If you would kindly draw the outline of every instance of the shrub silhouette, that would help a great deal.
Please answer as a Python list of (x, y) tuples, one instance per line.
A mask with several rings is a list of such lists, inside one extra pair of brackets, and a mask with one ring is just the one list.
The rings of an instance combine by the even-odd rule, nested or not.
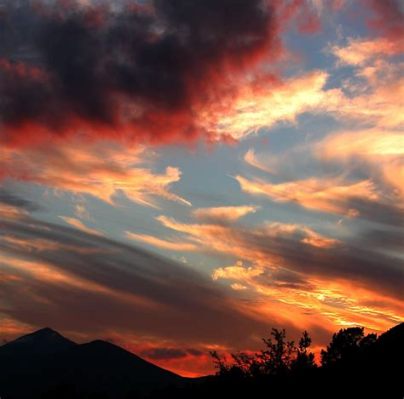
[(311, 339), (307, 331), (303, 332), (297, 347), (294, 341), (287, 340), (285, 328), (281, 330), (273, 328), (269, 338), (263, 338), (265, 348), (258, 353), (250, 354), (242, 352), (231, 355), (233, 361), (230, 364), (216, 352), (211, 352), (218, 373), (217, 374), (222, 377), (243, 378), (254, 378), (266, 376), (286, 376), (291, 373), (297, 373), (303, 370), (312, 369), (316, 367), (314, 360), (314, 354), (308, 351), (311, 344)]
[(365, 336), (363, 327), (355, 327), (353, 328), (342, 329), (333, 335), (332, 340), (325, 350), (321, 350), (321, 363), (323, 367), (327, 367), (334, 366), (341, 362), (351, 360), (355, 358), (363, 348), (370, 347), (375, 343), (377, 338), (376, 334), (369, 334)]

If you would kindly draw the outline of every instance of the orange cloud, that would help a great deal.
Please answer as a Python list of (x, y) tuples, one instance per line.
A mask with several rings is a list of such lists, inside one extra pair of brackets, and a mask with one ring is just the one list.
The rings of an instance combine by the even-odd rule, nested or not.
[(271, 223), (266, 225), (267, 232), (271, 236), (277, 237), (281, 236), (286, 237), (300, 237), (301, 242), (315, 247), (322, 248), (329, 248), (335, 246), (340, 242), (338, 240), (323, 236), (312, 229), (301, 225), (295, 224), (275, 223)]
[(233, 104), (227, 108), (225, 113), (218, 112), (214, 109), (209, 109), (201, 115), (201, 123), (208, 131), (215, 131), (219, 134), (231, 134), (234, 138), (239, 139), (256, 132), (262, 127), (271, 127), (280, 122), (287, 122), (294, 123), (298, 115), (304, 112), (317, 111), (317, 107), (324, 102), (326, 96), (332, 92), (323, 90), (328, 77), (327, 73), (320, 71), (315, 71), (301, 76), (291, 78), (281, 83), (261, 85), (256, 88), (247, 86), (242, 89)]
[(330, 46), (331, 53), (338, 58), (339, 62), (343, 64), (358, 66), (363, 65), (381, 56), (393, 56), (404, 52), (404, 41), (393, 41), (385, 38), (367, 39), (359, 39), (349, 38), (347, 45), (343, 46), (337, 45)]
[[(230, 281), (230, 286), (233, 290), (254, 293), (256, 298), (250, 312), (273, 317), (273, 307), (276, 306), (279, 319), (284, 318), (299, 327), (319, 323), (330, 330), (336, 326), (343, 328), (355, 325), (364, 325), (373, 331), (379, 332), (387, 329), (391, 326), (400, 322), (404, 314), (404, 306), (400, 301), (384, 296), (374, 291), (359, 287), (344, 279), (329, 280), (316, 276), (305, 278), (304, 284), (291, 284), (278, 278), (276, 270), (269, 271), (257, 266), (244, 267), (240, 260), (235, 266), (222, 267), (214, 270), (212, 277), (214, 281), (222, 279)], [(351, 292), (349, 296), (345, 295), (347, 291)], [(300, 273), (295, 276), (301, 278)]]
[(200, 208), (193, 211), (193, 215), (199, 220), (211, 221), (232, 222), (237, 220), (251, 213), (255, 213), (257, 210), (257, 206), (226, 206), (222, 207)]
[(245, 282), (250, 280), (250, 279), (263, 274), (265, 270), (259, 267), (247, 267), (243, 266), (243, 261), (238, 261), (235, 265), (218, 268), (213, 271), (212, 276), (213, 280), (223, 279), (227, 279)]
[[(389, 62), (389, 57), (402, 53), (404, 49), (403, 43), (378, 38), (374, 39), (349, 39), (347, 46), (335, 45), (327, 49), (339, 60), (339, 65), (348, 64), (356, 66), (356, 76), (366, 79), (359, 86), (356, 82), (344, 81), (340, 87), (328, 89), (326, 84), (330, 74), (320, 69), (284, 80), (276, 79), (261, 80), (255, 84), (246, 84), (238, 89), (232, 102), (227, 103), (225, 107), (208, 107), (199, 113), (198, 124), (208, 131), (215, 132), (217, 136), (229, 134), (238, 140), (256, 132), (263, 127), (270, 128), (279, 123), (296, 123), (297, 117), (304, 113), (320, 114), (324, 113), (337, 118), (348, 118), (354, 122), (363, 122), (386, 127), (396, 125), (403, 122), (402, 112), (403, 102), (403, 78), (400, 73), (402, 66)], [(263, 165), (256, 162), (252, 152), (246, 154), (246, 161), (261, 169)]]
[(260, 159), (258, 159), (253, 149), (249, 149), (245, 155), (244, 157), (244, 161), (251, 166), (268, 173), (272, 173), (274, 172), (272, 167), (268, 166), (267, 163), (262, 162)]
[(365, 161), (370, 165), (372, 169), (379, 172), (386, 183), (393, 187), (397, 196), (404, 198), (404, 133), (400, 131), (391, 131), (378, 129), (342, 132), (328, 136), (317, 145), (317, 155), (324, 159), (336, 159), (344, 162), (348, 162), (359, 158)]
[[(338, 244), (338, 240), (326, 237), (305, 226), (293, 224), (269, 223), (265, 223), (256, 227), (249, 233), (242, 228), (239, 230), (233, 226), (210, 223), (211, 224), (192, 224), (180, 223), (173, 219), (165, 216), (160, 216), (156, 218), (161, 224), (170, 229), (183, 233), (187, 235), (187, 240), (194, 242), (197, 247), (200, 251), (215, 251), (228, 254), (257, 264), (263, 263), (268, 267), (275, 263), (284, 262), (281, 254), (276, 250), (271, 250), (270, 244), (264, 251), (259, 244), (258, 248), (253, 245), (254, 241), (263, 242), (279, 239), (296, 241), (308, 246), (325, 249), (330, 248)], [(245, 235), (251, 234), (251, 243)], [(219, 241), (217, 237), (221, 237)]]
[(127, 238), (148, 244), (149, 245), (162, 249), (176, 251), (194, 251), (198, 248), (194, 244), (185, 242), (168, 241), (152, 236), (143, 234), (139, 234), (127, 231), (125, 234)]
[(13, 206), (8, 204), (0, 203), (0, 217), (4, 217), (8, 218), (19, 219), (24, 217), (27, 215), (27, 211), (21, 208)]
[(372, 182), (368, 180), (365, 180), (353, 183), (347, 183), (339, 179), (312, 178), (290, 182), (273, 184), (256, 179), (252, 180), (247, 179), (241, 176), (235, 176), (242, 190), (253, 195), (265, 196), (277, 202), (293, 202), (309, 209), (345, 215), (354, 215), (358, 212), (349, 206), (350, 201), (356, 199), (364, 199), (377, 200), (379, 197)]
[(68, 224), (80, 230), (89, 234), (93, 234), (95, 235), (102, 236), (105, 234), (100, 231), (96, 229), (86, 226), (83, 222), (76, 218), (63, 216), (59, 216), (60, 218)]
[(19, 149), (7, 147), (2, 149), (2, 158), (0, 162), (0, 167), (8, 177), (17, 180), (28, 181), (50, 187), (56, 190), (67, 191), (77, 194), (85, 194), (93, 196), (114, 205), (116, 195), (122, 193), (129, 199), (145, 206), (158, 207), (155, 201), (155, 197), (159, 197), (185, 205), (190, 206), (190, 202), (170, 191), (170, 186), (180, 180), (181, 174), (180, 169), (168, 166), (163, 173), (155, 173), (150, 169), (143, 166), (148, 160), (144, 149), (137, 147), (126, 147), (108, 142), (79, 142), (74, 140), (60, 145), (53, 143), (46, 147), (42, 146)]

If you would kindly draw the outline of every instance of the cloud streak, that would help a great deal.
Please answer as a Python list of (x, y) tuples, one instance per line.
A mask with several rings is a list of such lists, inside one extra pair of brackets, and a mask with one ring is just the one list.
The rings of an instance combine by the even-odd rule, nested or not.
[[(96, 334), (109, 329), (124, 332), (136, 331), (140, 335), (146, 335), (187, 342), (219, 342), (237, 345), (245, 341), (255, 329), (263, 332), (267, 324), (237, 308), (236, 303), (222, 291), (211, 286), (208, 279), (188, 267), (152, 254), (144, 250), (71, 228), (38, 221), (29, 217), (22, 221), (16, 221), (3, 215), (1, 221), (1, 268), (10, 278), (1, 283), (4, 294), (0, 303), (0, 312), (13, 319), (37, 326), (52, 324), (56, 328), (63, 330), (73, 329), (88, 334)], [(231, 337), (224, 332), (233, 325)], [(88, 317), (90, 311), (93, 317)]]
[(309, 276), (317, 276), (323, 279), (337, 279), (354, 281), (358, 285), (368, 289), (382, 292), (386, 295), (395, 298), (401, 298), (403, 273), (402, 262), (400, 258), (377, 249), (370, 251), (366, 244), (359, 239), (355, 240), (354, 244), (344, 243), (330, 237), (324, 236), (306, 226), (277, 223), (265, 223), (252, 229), (247, 226), (181, 223), (172, 218), (161, 216), (157, 218), (165, 227), (186, 235), (188, 241), (197, 243), (203, 251), (220, 253), (263, 266), (270, 269), (285, 268)]
[(8, 177), (18, 181), (28, 181), (57, 190), (92, 196), (111, 204), (115, 204), (116, 197), (122, 194), (131, 200), (142, 205), (159, 208), (155, 197), (190, 206), (190, 202), (170, 191), (170, 186), (180, 180), (181, 172), (178, 168), (169, 166), (161, 173), (156, 173), (146, 166), (151, 161), (144, 148), (139, 147), (123, 146), (109, 141), (89, 142), (75, 139), (60, 146), (56, 144), (26, 148), (2, 148), (2, 158), (0, 162), (0, 167)]

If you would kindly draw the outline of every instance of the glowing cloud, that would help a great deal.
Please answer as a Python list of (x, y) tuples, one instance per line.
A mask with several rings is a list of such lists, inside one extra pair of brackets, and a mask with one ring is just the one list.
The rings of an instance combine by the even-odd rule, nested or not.
[(273, 173), (273, 169), (259, 159), (257, 157), (254, 150), (253, 149), (249, 149), (245, 155), (244, 157), (244, 161), (251, 166), (268, 173)]
[(76, 218), (64, 216), (60, 216), (61, 219), (68, 224), (76, 228), (89, 234), (92, 234), (101, 236), (105, 235), (102, 232), (98, 230), (87, 226), (80, 220)]
[(255, 213), (258, 208), (255, 206), (225, 206), (223, 207), (219, 207), (203, 208), (197, 209), (193, 211), (193, 215), (198, 219), (204, 221), (228, 222), (232, 222), (237, 220), (251, 213)]
[(194, 251), (197, 249), (196, 245), (190, 243), (174, 241), (169, 241), (165, 240), (149, 235), (141, 234), (130, 232), (125, 232), (126, 237), (132, 240), (145, 243), (152, 246), (162, 249), (176, 251)]
[(372, 182), (367, 180), (351, 183), (344, 182), (340, 179), (327, 179), (311, 178), (304, 180), (274, 184), (262, 181), (257, 179), (251, 180), (245, 178), (241, 176), (235, 176), (242, 190), (253, 195), (264, 196), (278, 202), (293, 202), (309, 209), (346, 215), (352, 215), (357, 214), (357, 211), (349, 205), (351, 201), (358, 199), (377, 200), (379, 197)]
[(114, 205), (116, 195), (121, 193), (131, 200), (146, 206), (157, 207), (153, 197), (159, 197), (185, 205), (190, 206), (190, 202), (183, 198), (171, 192), (169, 188), (172, 184), (180, 180), (181, 173), (179, 169), (174, 167), (167, 167), (163, 173), (156, 173), (142, 165), (147, 161), (147, 155), (141, 147), (126, 147), (108, 142), (100, 142), (96, 143), (86, 142), (79, 143), (73, 140), (62, 145), (52, 144), (46, 147), (40, 146), (20, 149), (6, 148), (2, 150), (4, 155), (0, 161), (0, 167), (8, 177), (16, 180), (27, 181), (50, 187), (55, 190), (67, 191), (77, 194), (85, 194), (93, 196)]
[(404, 199), (404, 133), (399, 131), (392, 131), (376, 129), (342, 132), (328, 136), (317, 145), (317, 155), (323, 159), (336, 159), (346, 163), (351, 162), (359, 158), (368, 163), (370, 167), (370, 172), (376, 175), (381, 175), (385, 182), (393, 187), (397, 195)]
[(336, 56), (341, 64), (344, 64), (358, 66), (363, 65), (381, 56), (394, 56), (404, 51), (404, 41), (393, 41), (385, 38), (367, 39), (356, 39), (350, 38), (345, 46), (335, 45), (331, 46), (330, 50), (334, 56)]
[(263, 274), (264, 270), (261, 268), (247, 267), (243, 266), (243, 261), (238, 261), (235, 265), (218, 268), (213, 271), (212, 276), (212, 280), (225, 279), (229, 279), (239, 281), (244, 281)]
[(223, 134), (228, 133), (238, 139), (255, 132), (262, 127), (270, 127), (280, 122), (295, 122), (297, 116), (304, 112), (313, 111), (323, 102), (327, 93), (323, 91), (326, 82), (328, 77), (327, 73), (320, 71), (315, 71), (299, 77), (294, 77), (281, 83), (274, 84), (271, 86), (266, 85), (255, 88), (246, 87), (242, 93), (238, 96), (235, 102), (229, 110), (224, 114), (215, 113), (215, 110), (207, 110), (205, 119), (201, 121), (206, 125), (206, 129), (211, 130), (215, 130)]

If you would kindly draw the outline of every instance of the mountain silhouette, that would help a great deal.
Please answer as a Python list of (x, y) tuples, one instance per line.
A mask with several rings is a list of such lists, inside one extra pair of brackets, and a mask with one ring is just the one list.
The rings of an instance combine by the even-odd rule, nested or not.
[(78, 344), (64, 337), (57, 332), (49, 328), (45, 328), (21, 337), (0, 347), (0, 397), (5, 399), (80, 398), (135, 398), (153, 390), (184, 383), (187, 379), (159, 367), (109, 342), (98, 340), (83, 344)]
[(13, 356), (19, 355), (20, 356), (48, 355), (53, 353), (57, 353), (71, 348), (77, 345), (76, 343), (64, 337), (56, 331), (49, 328), (44, 328), (21, 337), (0, 347), (0, 352), (2, 356), (9, 354)]
[[(83, 344), (78, 344), (64, 337), (49, 327), (21, 337), (0, 347), (0, 398), (5, 399), (137, 399), (141, 398), (156, 399), (214, 399), (218, 398), (246, 399), (266, 396), (270, 398), (307, 398), (315, 399), (334, 398), (371, 398), (402, 399), (404, 395), (404, 322), (394, 327), (378, 337), (374, 334), (365, 335), (362, 328), (343, 329), (336, 333), (327, 349), (329, 353), (321, 367), (307, 367), (300, 363), (300, 368), (278, 369), (276, 373), (251, 375), (240, 369), (230, 369), (226, 372), (197, 379), (187, 379), (159, 367), (109, 342), (98, 340)], [(360, 340), (352, 341), (353, 336)]]

